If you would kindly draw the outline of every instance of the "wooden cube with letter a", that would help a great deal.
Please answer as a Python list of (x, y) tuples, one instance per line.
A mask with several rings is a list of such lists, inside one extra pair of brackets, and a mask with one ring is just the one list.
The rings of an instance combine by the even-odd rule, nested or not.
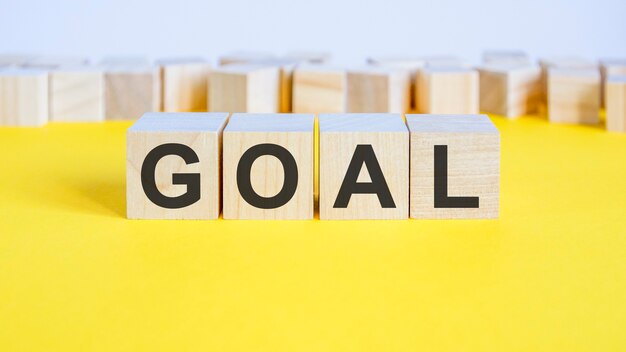
[(341, 68), (335, 68), (322, 65), (309, 65), (297, 67), (293, 76), (293, 113), (341, 113), (346, 111), (346, 71)]
[(189, 58), (185, 59), (165, 59), (157, 62), (161, 68), (162, 92), (162, 110), (166, 112), (176, 112), (207, 111), (207, 106), (208, 92), (207, 94), (210, 64), (204, 60), (199, 58)]
[(160, 111), (161, 103), (161, 90), (160, 71), (157, 66), (145, 65), (119, 65), (105, 66), (104, 82), (105, 86), (105, 120), (125, 120), (136, 119), (147, 112), (156, 112)]
[(320, 219), (407, 219), (409, 202), (409, 133), (401, 114), (321, 114), (319, 118), (320, 140), (320, 192), (319, 199)]
[(548, 75), (548, 118), (550, 122), (576, 124), (597, 124), (599, 121), (600, 97), (600, 74), (598, 70), (568, 69), (550, 69)]
[(228, 118), (228, 113), (146, 113), (127, 132), (127, 216), (131, 219), (217, 219), (220, 211), (221, 143), (222, 131)]
[(48, 122), (49, 114), (48, 104), (49, 100), (48, 73), (39, 69), (21, 68), (13, 68), (9, 67), (0, 69), (0, 126), (28, 126), (32, 127), (44, 125)]
[(453, 68), (426, 68), (421, 70), (417, 76), (416, 99), (418, 108), (421, 113), (430, 114), (476, 114), (479, 110), (479, 78), (476, 70), (458, 67)]
[(410, 97), (411, 77), (410, 71), (406, 70), (372, 66), (362, 68), (348, 71), (347, 78), (347, 112), (354, 113), (401, 113), (410, 111), (411, 103)]
[(500, 142), (499, 131), (486, 115), (407, 115), (407, 121), (410, 133), (410, 217), (419, 219), (497, 218), (499, 214)]
[(484, 112), (509, 117), (516, 117), (537, 111), (541, 93), (541, 71), (538, 66), (526, 65), (488, 65), (479, 69), (480, 79), (480, 110)]
[(277, 113), (280, 109), (280, 68), (266, 65), (251, 65), (233, 64), (220, 67), (212, 71), (209, 80), (209, 96), (208, 103), (210, 111), (222, 111), (247, 113)]
[(224, 182), (223, 203), (223, 215), (225, 219), (312, 219), (314, 214), (313, 173), (314, 138), (314, 114), (233, 114), (224, 132), (223, 145), (223, 178)]

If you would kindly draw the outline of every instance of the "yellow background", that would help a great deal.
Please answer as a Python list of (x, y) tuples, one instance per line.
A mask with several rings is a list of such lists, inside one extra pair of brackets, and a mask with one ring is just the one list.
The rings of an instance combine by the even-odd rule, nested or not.
[(502, 134), (501, 215), (499, 220), (418, 221), (307, 221), (299, 222), (221, 221), (131, 221), (125, 219), (125, 131), (131, 123), (53, 124), (37, 129), (0, 128), (0, 351), (187, 351), (626, 351), (626, 135), (607, 134), (602, 127), (558, 126), (530, 116), (513, 121), (492, 117)]

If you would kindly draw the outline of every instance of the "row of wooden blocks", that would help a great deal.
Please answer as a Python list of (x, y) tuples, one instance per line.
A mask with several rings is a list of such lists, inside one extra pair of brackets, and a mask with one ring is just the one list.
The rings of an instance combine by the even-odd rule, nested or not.
[(545, 59), (535, 66), (525, 54), (514, 52), (491, 52), (485, 54), (483, 65), (475, 68), (454, 57), (408, 58), (370, 58), (366, 66), (347, 68), (319, 64), (327, 59), (323, 56), (295, 57), (278, 59), (257, 55), (223, 57), (218, 68), (212, 69), (207, 61), (199, 59), (175, 60), (162, 60), (153, 65), (142, 62), (109, 62), (98, 67), (51, 65), (31, 62), (26, 68), (0, 68), (0, 125), (40, 125), (48, 121), (91, 121), (133, 119), (145, 112), (224, 111), (259, 113), (293, 112), (298, 113), (394, 113), (415, 112), (429, 114), (475, 114), (481, 112), (511, 117), (534, 113), (546, 114), (551, 122), (598, 124), (601, 105), (606, 105), (608, 130), (626, 132), (626, 82), (626, 60), (603, 60), (600, 65), (578, 58)]
[[(223, 219), (314, 219), (314, 198), (315, 114), (184, 113), (146, 113), (127, 131), (127, 216), (131, 219), (217, 219), (222, 208)], [(319, 217), (324, 220), (361, 219), (430, 219), (497, 218), (499, 213), (500, 133), (486, 115), (407, 115), (387, 113), (383, 114), (322, 114), (318, 115), (319, 141)]]

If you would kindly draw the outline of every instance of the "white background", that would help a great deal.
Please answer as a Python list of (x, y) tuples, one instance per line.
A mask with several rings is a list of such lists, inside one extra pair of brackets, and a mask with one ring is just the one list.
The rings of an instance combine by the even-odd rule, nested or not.
[(573, 0), (465, 1), (443, 0), (418, 1), (398, 0), (320, 0), (298, 1), (281, 0), (253, 1), (249, 0), (189, 1), (111, 0), (107, 1), (71, 0), (45, 1), (19, 0), (0, 0), (0, 52), (48, 54), (53, 55), (82, 55), (95, 58), (110, 55), (144, 55), (154, 58), (161, 56), (199, 55), (214, 59), (221, 54), (236, 50), (265, 51), (279, 54), (292, 50), (314, 50), (329, 51), (339, 63), (360, 62), (370, 54), (401, 55), (454, 54), (474, 62), (478, 60), (483, 49), (522, 49), (534, 57), (558, 55), (577, 55), (593, 59), (608, 57), (626, 57), (626, 0), (605, 0), (587, 1)]

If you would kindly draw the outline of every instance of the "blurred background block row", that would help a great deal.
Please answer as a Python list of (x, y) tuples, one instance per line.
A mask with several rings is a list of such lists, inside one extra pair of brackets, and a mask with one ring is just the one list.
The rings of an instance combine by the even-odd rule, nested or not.
[(108, 57), (93, 63), (86, 58), (25, 55), (0, 55), (0, 126), (41, 126), (50, 121), (77, 121), (134, 120), (146, 112), (189, 112), (198, 111), (269, 113), (285, 112), (304, 113), (400, 113), (465, 114), (488, 113), (513, 118), (524, 115), (546, 116), (550, 122), (576, 124), (599, 124), (602, 109), (606, 109), (606, 127), (609, 131), (626, 132), (626, 59), (604, 59), (593, 61), (578, 57), (558, 57), (533, 60), (525, 52), (518, 50), (484, 51), (481, 64), (472, 64), (461, 58), (447, 55), (411, 57), (402, 56), (368, 57), (362, 65), (334, 65), (329, 54), (322, 52), (300, 52), (277, 56), (268, 53), (238, 52), (221, 56), (216, 64), (203, 58), (171, 58), (152, 61), (142, 57)]

